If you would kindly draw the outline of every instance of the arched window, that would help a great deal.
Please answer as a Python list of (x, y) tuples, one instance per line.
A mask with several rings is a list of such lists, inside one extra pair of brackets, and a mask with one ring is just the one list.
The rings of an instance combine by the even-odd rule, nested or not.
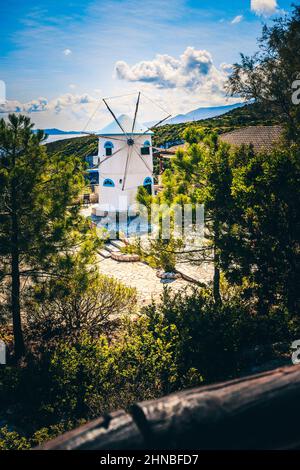
[(152, 185), (152, 178), (150, 177), (146, 177), (144, 180), (143, 186)]
[(109, 179), (105, 179), (103, 183), (103, 186), (108, 187), (115, 187), (115, 185), (113, 181), (114, 180)]
[(113, 143), (109, 141), (108, 141), (104, 143), (105, 152), (106, 156), (111, 156), (112, 154), (112, 150), (114, 147)]
[(141, 155), (150, 155), (150, 147), (151, 145), (149, 141), (147, 139), (147, 142), (146, 140), (141, 148)]
[(151, 195), (152, 193), (152, 178), (150, 177), (146, 177), (144, 180), (143, 185), (147, 192)]

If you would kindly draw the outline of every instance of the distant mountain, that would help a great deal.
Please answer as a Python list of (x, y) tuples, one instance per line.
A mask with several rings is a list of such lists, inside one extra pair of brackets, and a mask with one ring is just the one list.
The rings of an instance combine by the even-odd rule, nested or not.
[(226, 113), (234, 109), (245, 106), (245, 103), (234, 103), (236, 104), (214, 107), (201, 107), (191, 111), (185, 114), (180, 114), (168, 120), (163, 124), (178, 124), (183, 123), (216, 117)]
[[(65, 131), (55, 128), (50, 128), (48, 129), (43, 129), (44, 133), (48, 135), (62, 135), (69, 134), (67, 135), (74, 134), (81, 134), (81, 132), (77, 131)], [(34, 132), (37, 132), (37, 130), (34, 130)]]

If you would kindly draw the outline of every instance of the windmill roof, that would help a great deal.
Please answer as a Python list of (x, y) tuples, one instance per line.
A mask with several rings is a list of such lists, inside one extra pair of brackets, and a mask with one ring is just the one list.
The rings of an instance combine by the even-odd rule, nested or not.
[[(136, 135), (141, 134), (150, 135), (154, 133), (144, 125), (140, 123), (136, 120), (135, 125), (132, 132), (133, 123), (133, 119), (127, 115), (123, 114), (116, 118), (126, 133), (130, 134), (132, 133)], [(114, 120), (109, 124), (96, 133), (96, 134), (100, 136), (102, 135), (106, 136), (115, 135), (124, 135), (118, 123)]]

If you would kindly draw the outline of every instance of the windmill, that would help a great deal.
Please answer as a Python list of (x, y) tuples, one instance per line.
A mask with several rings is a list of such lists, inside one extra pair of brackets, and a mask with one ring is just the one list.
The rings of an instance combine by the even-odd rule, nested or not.
[(138, 92), (135, 104), (133, 118), (125, 114), (117, 116), (110, 105), (107, 98), (102, 100), (106, 108), (114, 120), (101, 130), (93, 134), (99, 138), (98, 151), (99, 193), (99, 206), (94, 209), (95, 215), (103, 215), (103, 213), (114, 210), (118, 212), (127, 210), (130, 205), (136, 202), (136, 197), (137, 191), (140, 186), (144, 186), (151, 194), (153, 190), (153, 152), (152, 137), (153, 133), (152, 129), (158, 126), (172, 116), (169, 114), (165, 117), (154, 124), (150, 129), (145, 125), (138, 122), (138, 116), (140, 108), (141, 98), (142, 93)]

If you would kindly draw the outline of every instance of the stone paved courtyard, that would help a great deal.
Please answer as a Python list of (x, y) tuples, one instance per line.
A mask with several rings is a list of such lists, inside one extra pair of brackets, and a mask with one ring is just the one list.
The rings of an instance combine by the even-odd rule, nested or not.
[[(183, 279), (179, 279), (172, 281), (161, 280), (156, 275), (156, 270), (144, 263), (140, 262), (128, 263), (122, 262), (118, 262), (110, 258), (106, 259), (99, 258), (99, 269), (101, 273), (116, 278), (129, 287), (136, 288), (139, 302), (141, 306), (149, 304), (152, 298), (158, 300), (163, 290), (164, 286), (168, 286), (174, 291), (192, 286), (191, 283)], [(197, 279), (203, 282), (208, 281), (211, 275), (211, 269), (205, 267), (197, 268), (193, 268), (185, 266), (184, 269), (188, 274), (195, 276), (197, 275)]]
[[(103, 274), (113, 277), (117, 279), (129, 287), (136, 288), (138, 299), (140, 306), (150, 304), (152, 299), (158, 300), (163, 291), (164, 286), (169, 286), (174, 292), (194, 285), (190, 282), (183, 279), (171, 280), (162, 280), (156, 276), (156, 270), (152, 268), (148, 265), (142, 262), (119, 262), (109, 258), (104, 259), (100, 256), (98, 257), (99, 265), (99, 271)], [(176, 266), (180, 272), (184, 272), (185, 274), (199, 282), (206, 283), (210, 282), (212, 278), (212, 265), (208, 264), (204, 264), (201, 266), (193, 266), (189, 264), (181, 264)], [(83, 207), (81, 211), (84, 216), (90, 216), (93, 206), (89, 206), (85, 208)]]

